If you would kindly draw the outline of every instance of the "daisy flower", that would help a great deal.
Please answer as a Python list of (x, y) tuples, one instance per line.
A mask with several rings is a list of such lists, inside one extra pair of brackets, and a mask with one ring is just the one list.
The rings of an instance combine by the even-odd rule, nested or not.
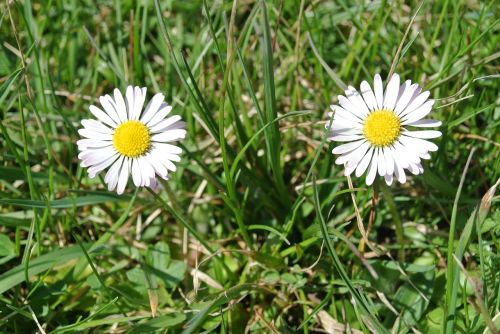
[(82, 167), (88, 167), (88, 177), (92, 178), (110, 166), (104, 178), (110, 192), (116, 188), (117, 194), (122, 194), (127, 184), (130, 173), (135, 186), (156, 188), (157, 184), (156, 175), (167, 180), (169, 171), (175, 171), (176, 167), (173, 162), (181, 161), (179, 155), (182, 151), (179, 147), (169, 144), (184, 138), (186, 134), (185, 124), (178, 115), (167, 117), (173, 108), (164, 102), (164, 95), (158, 92), (142, 111), (146, 96), (146, 88), (128, 86), (126, 90), (125, 99), (119, 90), (115, 88), (113, 96), (107, 95), (99, 97), (102, 109), (93, 105), (89, 106), (90, 112), (98, 119), (85, 119), (81, 121), (83, 128), (77, 131), (84, 138), (77, 142)]
[(332, 141), (345, 142), (333, 149), (332, 153), (340, 156), (335, 160), (336, 164), (345, 165), (345, 175), (349, 175), (354, 172), (358, 178), (367, 171), (366, 184), (371, 186), (377, 174), (384, 177), (387, 184), (391, 185), (395, 177), (401, 184), (406, 182), (405, 168), (415, 176), (424, 172), (420, 159), (430, 159), (430, 153), (437, 150), (439, 146), (425, 139), (441, 137), (441, 132), (434, 130), (413, 130), (419, 128), (439, 127), (442, 122), (430, 119), (423, 119), (431, 111), (434, 101), (429, 99), (430, 92), (421, 92), (419, 85), (408, 80), (401, 84), (399, 74), (393, 74), (384, 92), (381, 77), (377, 74), (374, 78), (374, 87), (373, 91), (368, 81), (363, 81), (360, 86), (360, 92), (350, 85), (345, 92), (345, 96), (338, 96), (339, 104), (330, 106), (334, 113), (330, 112), (329, 117), (334, 116), (328, 139)]

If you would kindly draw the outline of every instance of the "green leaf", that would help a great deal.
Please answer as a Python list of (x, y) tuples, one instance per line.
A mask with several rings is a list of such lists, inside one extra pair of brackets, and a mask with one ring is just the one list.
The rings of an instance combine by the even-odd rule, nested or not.
[(128, 197), (120, 197), (115, 195), (109, 194), (111, 195), (94, 195), (71, 198), (66, 198), (48, 201), (37, 200), (15, 199), (0, 199), (0, 204), (16, 206), (26, 208), (40, 208), (45, 209), (48, 203), (52, 209), (60, 209), (78, 207), (97, 204), (101, 204), (105, 202), (116, 202), (126, 200), (128, 200)]
[(425, 265), (406, 263), (400, 263), (393, 261), (376, 261), (379, 263), (384, 267), (388, 269), (395, 270), (399, 270), (399, 268), (403, 269), (406, 272), (415, 273), (431, 271), (431, 270), (435, 269), (435, 265)]
[(152, 246), (148, 247), (146, 258), (146, 263), (150, 266), (158, 270), (166, 271), (168, 266), (170, 262), (170, 249), (167, 243), (161, 241)]
[(4, 234), (0, 234), (0, 257), (10, 256), (15, 254), (15, 247), (8, 236)]
[(174, 313), (165, 315), (154, 318), (142, 323), (135, 327), (127, 333), (132, 334), (155, 333), (158, 331), (163, 331), (168, 328), (176, 326), (180, 324), (186, 320), (186, 315), (182, 313)]
[(400, 312), (399, 321), (389, 320), (385, 323), (389, 325), (392, 323), (399, 324), (398, 333), (407, 333), (410, 328), (416, 325), (424, 314), (429, 304), (429, 299), (433, 292), (434, 288), (435, 271), (431, 270), (419, 273), (412, 275), (407, 279), (411, 280), (401, 286), (397, 291), (392, 300), (392, 305)]
[[(55, 250), (29, 261), (28, 274), (29, 277), (36, 275), (57, 265), (64, 264), (71, 260), (83, 257), (84, 255), (79, 245), (63, 248), (59, 248)], [(24, 265), (21, 264), (0, 275), (0, 294), (1, 294), (10, 289), (25, 281), (26, 277), (24, 271)]]
[[(12, 182), (18, 180), (24, 180), (26, 176), (24, 172), (19, 168), (8, 167), (4, 167), (0, 166), (0, 179)], [(31, 176), (32, 176), (34, 180), (47, 182), (49, 181), (49, 177), (48, 173), (42, 172), (31, 172)], [(54, 175), (54, 180), (57, 180), (61, 181), (65, 179), (58, 175)]]

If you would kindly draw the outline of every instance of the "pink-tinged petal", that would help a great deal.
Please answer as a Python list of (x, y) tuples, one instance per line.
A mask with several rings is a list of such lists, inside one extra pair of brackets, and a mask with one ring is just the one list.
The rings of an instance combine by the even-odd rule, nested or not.
[(393, 174), (391, 173), (392, 174), (387, 174), (384, 176), (386, 184), (389, 186), (391, 186), (393, 182)]

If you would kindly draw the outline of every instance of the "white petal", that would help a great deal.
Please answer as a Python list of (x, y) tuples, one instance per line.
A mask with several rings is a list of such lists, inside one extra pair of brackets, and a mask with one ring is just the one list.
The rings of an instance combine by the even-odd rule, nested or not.
[(391, 176), (394, 172), (394, 159), (391, 153), (391, 149), (389, 148), (385, 148), (383, 150), (382, 149), (385, 160), (386, 172), (386, 174), (391, 174)]
[(108, 190), (112, 192), (115, 188), (118, 182), (119, 172), (121, 168), (124, 158), (123, 156), (120, 156), (117, 161), (113, 164), (106, 174), (105, 178), (104, 179), (105, 181), (108, 185)]
[(116, 161), (119, 155), (117, 152), (116, 154), (103, 161), (98, 164), (91, 166), (93, 167), (88, 168), (88, 173), (90, 178), (93, 178), (103, 170), (109, 166), (114, 162)]
[(331, 109), (335, 112), (335, 116), (334, 120), (335, 122), (335, 118), (340, 117), (354, 123), (360, 123), (363, 121), (362, 120), (352, 113), (339, 106), (335, 105), (330, 105)]
[(419, 157), (423, 159), (427, 160), (431, 159), (431, 157), (429, 153), (418, 153)]
[(380, 176), (384, 176), (386, 174), (386, 170), (385, 157), (383, 153), (383, 149), (379, 149), (378, 152), (377, 164), (378, 168), (378, 172)]
[(374, 78), (374, 93), (375, 95), (378, 108), (378, 109), (382, 109), (383, 107), (383, 85), (382, 80), (379, 74), (376, 74)]
[(101, 140), (110, 141), (112, 140), (112, 136), (111, 134), (107, 134), (101, 133), (90, 129), (84, 128), (82, 128), (78, 130), (78, 133), (83, 137), (85, 137), (90, 139)]
[(133, 181), (135, 186), (138, 187), (141, 185), (142, 179), (141, 175), (141, 171), (139, 167), (138, 159), (136, 158), (134, 159), (132, 159), (132, 168), (131, 172)]
[(120, 119), (125, 120), (127, 119), (127, 108), (122, 94), (119, 89), (114, 88), (114, 98), (117, 112), (120, 118)]
[(400, 113), (400, 117), (402, 117), (411, 113), (417, 109), (425, 103), (429, 97), (430, 93), (429, 91), (425, 91), (417, 96), (416, 98), (412, 100), (406, 108)]
[(437, 138), (441, 136), (441, 132), (440, 131), (432, 130), (424, 130), (422, 131), (408, 131), (404, 132), (405, 135), (417, 138), (428, 139)]
[(159, 152), (162, 152), (162, 154), (169, 154), (167, 153), (174, 154), (180, 154), (182, 153), (182, 149), (181, 148), (170, 144), (162, 143), (153, 143), (153, 151), (156, 150)]
[(146, 108), (141, 118), (141, 121), (146, 124), (147, 124), (158, 111), (164, 100), (164, 96), (162, 93), (158, 93), (153, 96), (153, 97), (146, 107)]
[(404, 170), (401, 165), (397, 159), (395, 159), (395, 175), (398, 180), (401, 184), (404, 184), (406, 181), (406, 176)]
[(356, 166), (352, 166), (350, 167), (346, 165), (345, 167), (344, 174), (346, 176), (351, 175), (352, 173), (356, 168)]
[(384, 98), (384, 104), (383, 102), (384, 108), (386, 108), (391, 110), (395, 110), (394, 109), (396, 105), (396, 101), (399, 94), (400, 80), (400, 79), (399, 75), (395, 73), (391, 78), (387, 86)]
[(330, 128), (328, 126), (329, 124), (326, 125), (326, 128), (332, 130), (340, 130), (353, 129), (357, 129), (361, 130), (362, 129), (362, 125), (360, 123), (356, 123), (348, 121), (342, 118), (338, 117), (334, 119)]
[(427, 115), (432, 109), (433, 103), (434, 105), (434, 100), (430, 100), (426, 102), (421, 106), (415, 110), (409, 113), (402, 118), (403, 120), (402, 125), (413, 123), (421, 119)]
[(146, 96), (146, 88), (135, 87), (134, 90), (134, 119), (139, 119), (140, 117)]
[(420, 172), (418, 167), (417, 164), (411, 163), (410, 162), (408, 169), (413, 175), (418, 175), (419, 173)]
[(117, 123), (110, 118), (107, 114), (100, 109), (93, 105), (92, 104), (89, 108), (90, 112), (100, 121), (112, 127), (112, 128), (116, 128), (117, 124)]
[(345, 91), (347, 99), (356, 107), (356, 115), (357, 115), (362, 118), (366, 117), (369, 113), (369, 110), (365, 102), (358, 91), (353, 87), (349, 86), (347, 90)]
[(358, 163), (362, 158), (370, 146), (370, 144), (369, 143), (365, 141), (364, 143), (354, 150), (346, 154), (342, 155), (335, 160), (336, 165), (337, 164), (342, 165), (345, 163), (349, 166), (357, 165), (357, 161)]
[(363, 139), (364, 137), (360, 135), (350, 135), (346, 136), (342, 135), (338, 135), (327, 138), (327, 139), (335, 141), (343, 142), (359, 140), (359, 139)]
[(408, 80), (403, 84), (404, 90), (396, 105), (395, 110), (394, 110), (396, 114), (400, 114), (407, 106), (414, 94), (414, 93), (419, 86), (416, 84), (410, 85), (411, 81)]
[(348, 152), (349, 152), (355, 149), (365, 142), (365, 140), (360, 140), (358, 141), (352, 142), (345, 144), (340, 145), (334, 148), (332, 151), (333, 154), (342, 154)]
[(144, 156), (144, 157), (154, 169), (156, 173), (157, 174), (161, 177), (165, 179), (167, 177), (168, 173), (167, 169), (160, 163), (160, 159), (162, 159), (162, 153), (160, 150), (154, 149), (151, 152)]
[(181, 120), (181, 116), (177, 115), (174, 115), (174, 116), (164, 119), (155, 125), (151, 127), (150, 128), (150, 132), (153, 133), (161, 132), (163, 131), (171, 125), (172, 125), (176, 122), (180, 121)]
[(428, 119), (421, 119), (419, 120), (408, 124), (406, 125), (417, 127), (440, 127), (442, 124), (442, 122), (438, 120)]
[(170, 160), (166, 159), (165, 159), (161, 161), (167, 169), (174, 172), (176, 171), (176, 167), (175, 164), (173, 164)]
[(81, 139), (77, 141), (77, 143), (78, 149), (81, 151), (89, 149), (101, 148), (105, 147), (110, 146), (112, 145), (112, 141), (107, 141), (96, 139)]
[(177, 129), (173, 130), (169, 130), (158, 134), (154, 134), (151, 138), (152, 141), (157, 142), (166, 142), (177, 141), (181, 139), (185, 138), (186, 132), (186, 130), (180, 129)]
[(140, 157), (139, 159), (139, 163), (140, 169), (142, 173), (142, 182), (141, 186), (149, 186), (150, 184), (151, 179), (154, 178), (155, 172), (153, 168), (150, 164), (144, 157)]
[(373, 184), (377, 171), (378, 151), (376, 148), (369, 168), (368, 174), (366, 178), (366, 184), (369, 186)]
[[(425, 152), (424, 148), (416, 146), (418, 143), (411, 142), (410, 140), (405, 140), (404, 142), (402, 141), (394, 143), (395, 151), (393, 151), (393, 157), (397, 157), (398, 161), (400, 161), (403, 168), (407, 168), (409, 163), (416, 163), (420, 161), (420, 159), (416, 153), (421, 151)], [(414, 139), (415, 138), (406, 137), (410, 139)]]
[(113, 130), (105, 125), (103, 123), (93, 119), (85, 119), (81, 121), (82, 125), (86, 128), (94, 131), (106, 134), (113, 134)]
[(130, 160), (129, 158), (125, 158), (122, 167), (120, 171), (118, 182), (117, 191), (118, 194), (123, 194), (124, 191), (128, 180), (129, 174), (130, 164)]
[(363, 81), (360, 86), (360, 90), (363, 98), (368, 108), (372, 111), (376, 109), (377, 109), (377, 102), (374, 94), (371, 87), (367, 81)]
[(147, 124), (148, 127), (153, 127), (160, 122), (163, 121), (166, 116), (171, 112), (173, 106), (169, 106), (167, 103), (163, 102), (158, 111), (151, 119)]
[(370, 148), (366, 154), (357, 166), (355, 174), (358, 177), (360, 177), (366, 170), (372, 158), (373, 152), (374, 150), (371, 146)]
[(85, 164), (87, 166), (89, 166), (100, 162), (108, 158), (116, 153), (115, 149), (112, 147), (103, 147), (105, 148), (87, 150), (80, 153), (79, 152), (78, 158), (82, 160)]
[(362, 130), (360, 129), (342, 129), (338, 130), (332, 131), (330, 133), (330, 136), (345, 136), (356, 135), (360, 135), (362, 134)]
[(407, 137), (402, 135), (399, 139), (403, 145), (408, 145), (412, 147), (413, 147), (415, 151), (424, 152), (429, 151), (433, 152), (438, 150), (438, 146), (435, 144), (431, 142), (418, 138)]
[(135, 96), (134, 91), (134, 87), (129, 85), (126, 89), (126, 101), (128, 114), (127, 115), (128, 119), (133, 120), (135, 119), (133, 118), (135, 113), (134, 108), (134, 100)]
[(104, 110), (111, 119), (118, 124), (122, 122), (123, 121), (119, 116), (115, 107), (114, 101), (112, 99), (109, 95), (105, 95), (100, 97), (99, 100)]
[(354, 104), (351, 100), (339, 94), (338, 99), (340, 104), (342, 108), (361, 120), (362, 118), (362, 114), (359, 110), (358, 106)]

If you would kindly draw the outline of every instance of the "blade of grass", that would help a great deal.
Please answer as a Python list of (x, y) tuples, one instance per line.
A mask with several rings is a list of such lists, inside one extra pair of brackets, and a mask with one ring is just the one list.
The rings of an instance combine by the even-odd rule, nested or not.
[(320, 227), (324, 242), (329, 254), (332, 259), (335, 270), (355, 301), (354, 307), (361, 312), (365, 323), (369, 328), (373, 328), (378, 333), (384, 333), (389, 334), (389, 333), (378, 320), (372, 309), (363, 296), (354, 286), (343, 266), (331, 241), (327, 226), (318, 203), (320, 203), (314, 177), (313, 178), (313, 194), (315, 210), (318, 216), (317, 220)]
[[(262, 32), (261, 49), (263, 65), (264, 93), (265, 106), (264, 111), (265, 119), (265, 123), (270, 123), (278, 117), (276, 106), (275, 85), (274, 79), (273, 60), (272, 38), (270, 30), (267, 6), (265, 0), (260, 1), (262, 15), (261, 24)], [(273, 125), (266, 129), (265, 133), (267, 152), (268, 157), (274, 176), (275, 183), (279, 194), (284, 200), (287, 207), (291, 206), (289, 194), (284, 183), (282, 167), (280, 163), (281, 147), (281, 139), (278, 124), (273, 123)]]
[(444, 312), (443, 333), (449, 334), (453, 333), (456, 320), (455, 314), (456, 312), (456, 290), (455, 285), (458, 286), (458, 281), (459, 279), (457, 270), (459, 269), (454, 265), (453, 254), (454, 254), (457, 213), (459, 200), (467, 172), (475, 150), (473, 147), (470, 152), (467, 161), (463, 170), (460, 182), (458, 187), (453, 206), (451, 219), (450, 220), (450, 228), (448, 237), (447, 260), (447, 271), (446, 278), (447, 276), (446, 291), (446, 300)]

